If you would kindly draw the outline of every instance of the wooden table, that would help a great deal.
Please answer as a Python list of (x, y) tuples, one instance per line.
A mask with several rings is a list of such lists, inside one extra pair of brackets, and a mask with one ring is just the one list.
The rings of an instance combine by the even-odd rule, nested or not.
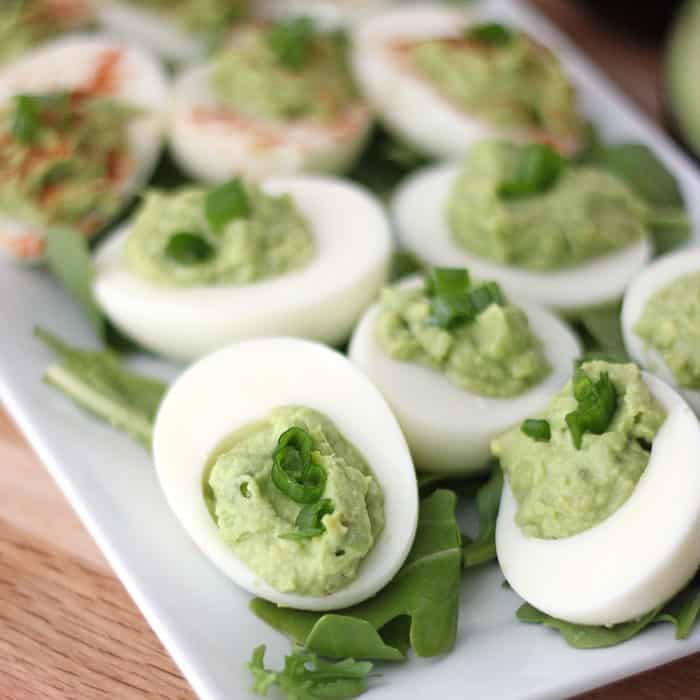
[[(31, 450), (4, 413), (0, 409), (0, 699), (5, 700), (70, 700), (160, 698), (171, 700), (192, 700), (193, 693)], [(535, 4), (556, 20), (655, 119), (660, 120), (658, 50), (629, 43), (596, 23), (569, 0), (534, 0)], [(700, 697), (700, 655), (582, 696), (579, 700), (695, 700)]]

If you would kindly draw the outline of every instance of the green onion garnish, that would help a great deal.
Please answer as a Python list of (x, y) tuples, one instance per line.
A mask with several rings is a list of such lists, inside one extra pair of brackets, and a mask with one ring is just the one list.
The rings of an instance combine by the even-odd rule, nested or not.
[(251, 207), (248, 195), (240, 178), (236, 178), (208, 192), (205, 201), (205, 214), (210, 227), (215, 233), (219, 233), (233, 220), (250, 217)]
[(213, 257), (215, 253), (214, 248), (199, 234), (188, 232), (179, 232), (172, 235), (169, 239), (164, 250), (166, 257), (181, 265), (195, 265), (204, 263)]
[(295, 521), (295, 528), (293, 531), (280, 535), (281, 538), (298, 540), (305, 539), (310, 539), (320, 535), (326, 531), (321, 519), (326, 515), (334, 513), (334, 503), (329, 498), (323, 498), (315, 503), (306, 505), (300, 510)]
[(563, 172), (566, 166), (566, 161), (555, 149), (543, 144), (529, 144), (519, 148), (517, 159), (512, 175), (498, 186), (498, 196), (504, 199), (513, 199), (525, 197), (544, 192), (555, 184)]
[(484, 23), (467, 29), (466, 36), (467, 38), (482, 44), (492, 46), (505, 46), (510, 44), (514, 38), (514, 33), (502, 24), (493, 22), (491, 23)]
[(271, 26), (267, 34), (267, 43), (276, 56), (279, 63), (288, 68), (297, 70), (302, 69), (307, 65), (313, 56), (314, 40), (316, 34), (314, 22), (311, 18), (304, 16), (280, 21)]
[(324, 492), (326, 481), (326, 470), (320, 465), (312, 461), (313, 440), (307, 431), (298, 427), (292, 427), (283, 433), (278, 440), (278, 444), (273, 454), (272, 481), (279, 490), (297, 503), (306, 504), (314, 504), (320, 499)]
[(588, 432), (598, 435), (603, 434), (609, 428), (617, 408), (617, 394), (614, 386), (607, 372), (601, 373), (598, 381), (594, 382), (587, 376), (583, 370), (579, 369), (575, 373), (573, 381), (574, 396), (578, 403), (578, 409), (566, 415), (565, 419), (571, 433), (575, 448), (580, 450), (584, 433)]
[(40, 117), (40, 105), (39, 101), (35, 96), (29, 95), (19, 95), (15, 97), (15, 108), (14, 119), (12, 130), (15, 137), (19, 142), (30, 144), (35, 142), (37, 138), (41, 124)]
[(488, 308), (491, 304), (504, 305), (505, 301), (504, 297), (499, 286), (496, 282), (487, 282), (473, 289), (469, 292), (469, 296), (471, 303), (477, 314), (481, 313)]
[(539, 419), (526, 419), (521, 425), (521, 432), (536, 441), (543, 442), (549, 442), (551, 438), (551, 430), (549, 422), (547, 420)]

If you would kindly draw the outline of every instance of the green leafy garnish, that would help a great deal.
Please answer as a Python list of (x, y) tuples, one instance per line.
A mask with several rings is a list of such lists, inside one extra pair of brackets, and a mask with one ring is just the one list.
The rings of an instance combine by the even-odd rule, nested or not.
[(37, 97), (30, 95), (19, 95), (14, 98), (15, 106), (15, 110), (12, 131), (15, 138), (20, 142), (29, 144), (34, 143), (37, 139), (41, 125), (41, 114), (40, 103)]
[(44, 329), (37, 328), (34, 333), (59, 356), (60, 361), (49, 366), (44, 376), (45, 381), (67, 395), (80, 406), (116, 427), (123, 430), (146, 446), (150, 445), (155, 416), (167, 386), (160, 381), (129, 371), (121, 362), (118, 356), (110, 351), (87, 351), (69, 346)]
[(209, 191), (205, 200), (205, 214), (210, 227), (216, 233), (220, 233), (231, 222), (235, 220), (249, 217), (251, 213), (251, 207), (248, 195), (240, 178), (236, 178), (224, 184)]
[(549, 422), (547, 420), (539, 419), (526, 419), (521, 425), (521, 432), (536, 441), (543, 442), (549, 442), (551, 439), (551, 430)]
[(515, 199), (541, 193), (553, 186), (558, 180), (566, 166), (566, 160), (552, 147), (542, 144), (532, 144), (519, 147), (514, 169), (510, 177), (498, 186), (498, 196), (504, 199)]
[(393, 253), (391, 260), (389, 278), (390, 282), (394, 282), (421, 271), (423, 266), (419, 259), (410, 251), (398, 250)]
[(302, 69), (309, 63), (313, 56), (316, 33), (315, 25), (312, 19), (306, 16), (302, 16), (279, 21), (272, 25), (268, 31), (267, 40), (269, 46), (276, 56), (279, 63), (288, 68), (296, 70)]
[(299, 427), (292, 427), (285, 431), (280, 437), (276, 448), (273, 454), (273, 465), (271, 475), (272, 481), (279, 490), (294, 501), (301, 504), (314, 504), (322, 497), (327, 479), (326, 470), (312, 460), (313, 439), (307, 431)]
[(280, 536), (285, 539), (298, 539), (296, 540), (310, 539), (325, 533), (325, 527), (322, 522), (322, 519), (325, 515), (334, 513), (334, 505), (331, 499), (323, 498), (315, 503), (305, 505), (299, 512), (295, 521), (295, 530)]
[(668, 622), (676, 626), (676, 639), (686, 639), (690, 634), (695, 624), (700, 613), (700, 583), (697, 578), (684, 589), (667, 604), (656, 618), (655, 622)]
[(49, 269), (62, 284), (67, 291), (80, 305), (99, 337), (104, 340), (106, 333), (106, 322), (93, 296), (94, 267), (87, 239), (76, 230), (65, 227), (56, 227), (49, 229), (47, 235), (46, 258)]
[(396, 577), (375, 597), (359, 605), (331, 614), (323, 614), (281, 608), (261, 599), (251, 601), (251, 611), (270, 625), (316, 653), (335, 658), (350, 656), (369, 659), (400, 660), (409, 643), (418, 656), (431, 657), (451, 650), (455, 642), (458, 618), (460, 573), (462, 561), (461, 538), (455, 517), (456, 496), (452, 491), (438, 490), (421, 501), (417, 534), (410, 554)]
[(492, 22), (480, 24), (467, 29), (466, 38), (488, 46), (506, 46), (512, 43), (515, 35), (509, 28), (499, 23)]
[(580, 450), (584, 433), (588, 432), (598, 435), (602, 434), (609, 428), (617, 408), (617, 392), (607, 372), (603, 372), (595, 383), (590, 379), (582, 369), (578, 369), (574, 374), (573, 385), (573, 392), (579, 407), (574, 411), (566, 415), (565, 420), (572, 435), (572, 439), (576, 448)]
[(490, 305), (495, 304), (501, 306), (505, 304), (505, 300), (499, 285), (495, 282), (487, 282), (469, 291), (469, 298), (476, 315), (487, 309)]
[(590, 337), (591, 345), (597, 351), (621, 357), (627, 357), (623, 336), (621, 322), (621, 304), (617, 303), (611, 305), (598, 307), (578, 312), (576, 321), (581, 324)]
[(252, 658), (248, 665), (254, 680), (252, 691), (266, 697), (270, 688), (274, 686), (289, 700), (314, 700), (323, 699), (344, 700), (357, 697), (366, 691), (368, 686), (368, 676), (372, 669), (372, 664), (368, 662), (356, 662), (351, 657), (335, 663), (324, 662), (316, 654), (303, 651), (296, 651), (286, 657), (282, 671), (272, 671), (265, 668), (264, 664), (265, 646), (261, 645), (254, 650)]
[(495, 537), (496, 525), (498, 515), (503, 484), (503, 473), (499, 465), (495, 465), (488, 481), (480, 487), (476, 494), (476, 503), (479, 520), (479, 532), (477, 537), (473, 540), (466, 535), (462, 534), (463, 562), (463, 567), (468, 568), (482, 564), (496, 559)]
[(211, 259), (215, 254), (215, 250), (202, 235), (195, 233), (183, 231), (173, 234), (169, 239), (164, 250), (164, 254), (170, 259), (180, 265), (184, 265), (188, 266), (201, 264)]

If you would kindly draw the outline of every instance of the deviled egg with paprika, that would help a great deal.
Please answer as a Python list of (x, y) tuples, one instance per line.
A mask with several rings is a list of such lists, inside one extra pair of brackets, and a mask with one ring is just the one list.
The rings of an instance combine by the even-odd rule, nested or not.
[(583, 122), (578, 112), (575, 90), (552, 52), (530, 36), (514, 28), (491, 22), (477, 22), (471, 13), (443, 4), (430, 3), (411, 5), (372, 17), (360, 24), (353, 34), (353, 69), (360, 87), (384, 124), (398, 136), (424, 153), (440, 158), (452, 158), (464, 154), (475, 140), (492, 137), (549, 143), (566, 154), (576, 151), (581, 140)]
[(52, 226), (70, 226), (89, 236), (101, 231), (121, 210), (150, 177), (161, 151), (163, 132), (162, 107), (167, 98), (168, 84), (159, 65), (149, 54), (107, 37), (84, 35), (57, 40), (15, 61), (0, 72), (0, 253), (21, 261), (35, 261), (43, 255), (47, 229)]
[(233, 23), (246, 16), (248, 9), (248, 0), (99, 0), (97, 14), (104, 29), (110, 33), (145, 47), (167, 60), (176, 63), (192, 62), (205, 56), (209, 49)]
[(356, 90), (346, 63), (346, 41), (336, 33), (324, 33), (306, 16), (266, 24), (247, 24), (236, 29), (225, 46), (204, 65), (185, 71), (176, 81), (170, 119), (170, 142), (173, 155), (182, 169), (194, 178), (210, 183), (223, 182), (237, 173), (258, 180), (268, 177), (296, 174), (301, 172), (334, 173), (348, 169), (364, 146), (371, 124), (371, 114)]
[(401, 245), (430, 265), (469, 267), (476, 278), (496, 280), (514, 299), (527, 299), (567, 314), (620, 300), (629, 281), (644, 267), (653, 254), (649, 231), (650, 212), (645, 202), (618, 177), (592, 166), (572, 164), (546, 145), (536, 144), (520, 145), (498, 141), (485, 141), (475, 144), (461, 164), (442, 164), (419, 171), (400, 186), (391, 206)]
[(665, 604), (694, 576), (700, 564), (700, 470), (696, 467), (700, 448), (700, 424), (684, 400), (664, 382), (634, 366), (596, 361), (583, 364), (545, 410), (493, 440), (492, 450), (504, 469), (505, 478), (496, 531), (497, 556), (503, 573), (511, 587), (529, 603), (550, 616), (576, 624), (608, 626), (638, 619)]
[(96, 252), (95, 298), (108, 317), (122, 331), (155, 353), (179, 359), (192, 359), (237, 340), (256, 336), (292, 335), (337, 345), (347, 338), (355, 322), (386, 281), (391, 250), (391, 236), (387, 218), (380, 204), (363, 188), (334, 179), (308, 176), (266, 181), (261, 187), (238, 179), (211, 189), (190, 186), (176, 192), (148, 192), (133, 219), (105, 242)]
[(645, 269), (631, 282), (625, 294), (622, 312), (622, 324), (625, 346), (631, 357), (641, 365), (675, 386), (696, 411), (700, 413), (700, 249), (686, 249), (660, 258)]
[(418, 470), (457, 473), (477, 472), (488, 467), (490, 441), (507, 427), (546, 405), (547, 400), (569, 375), (575, 358), (581, 353), (579, 343), (568, 327), (551, 313), (533, 304), (514, 305), (505, 297), (496, 283), (472, 281), (467, 270), (436, 268), (424, 280), (417, 277), (384, 289), (379, 302), (367, 311), (353, 334), (348, 357), (369, 376), (386, 398), (403, 428)]
[(94, 19), (94, 0), (5, 0), (0, 5), (0, 64), (10, 60), (46, 41), (53, 39), (66, 32), (75, 31), (89, 27)]
[(156, 420), (153, 443), (154, 463), (169, 505), (196, 544), (228, 576), (247, 591), (283, 606), (304, 610), (330, 610), (348, 607), (373, 595), (392, 579), (408, 555), (416, 531), (418, 508), (417, 481), (405, 439), (387, 404), (369, 380), (342, 355), (319, 344), (285, 337), (243, 341), (201, 359), (176, 380), (162, 402)]

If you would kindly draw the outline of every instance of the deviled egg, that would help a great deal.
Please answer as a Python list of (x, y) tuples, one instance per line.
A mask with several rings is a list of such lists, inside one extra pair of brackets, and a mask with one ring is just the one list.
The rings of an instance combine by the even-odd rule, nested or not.
[(155, 424), (153, 451), (157, 474), (170, 506), (196, 544), (231, 579), (249, 592), (287, 607), (311, 610), (329, 610), (348, 607), (373, 595), (393, 578), (410, 551), (417, 524), (418, 504), (416, 479), (408, 448), (396, 420), (376, 388), (344, 356), (321, 345), (296, 339), (272, 338), (246, 341), (227, 347), (199, 361), (175, 381), (162, 402)]
[(232, 24), (246, 15), (248, 10), (248, 0), (100, 0), (97, 11), (98, 19), (107, 32), (143, 46), (169, 61), (176, 63), (192, 62), (205, 56), (210, 47)]
[(327, 173), (341, 172), (350, 167), (365, 143), (371, 124), (371, 114), (355, 88), (345, 61), (346, 45), (339, 35), (322, 33), (308, 17), (283, 20), (271, 25), (249, 24), (236, 29), (226, 46), (205, 64), (186, 71), (176, 80), (170, 120), (170, 143), (174, 157), (182, 169), (194, 178), (210, 183), (223, 182), (237, 173), (255, 179), (308, 172)]
[(528, 299), (566, 314), (620, 300), (629, 281), (643, 268), (652, 255), (648, 207), (620, 178), (596, 168), (571, 164), (549, 147), (538, 144), (519, 145), (495, 141), (485, 141), (474, 145), (462, 164), (443, 164), (420, 170), (399, 187), (391, 207), (401, 245), (430, 265), (468, 267), (477, 278), (496, 280), (515, 299)]
[(476, 139), (492, 137), (549, 143), (567, 154), (576, 151), (581, 139), (583, 121), (579, 116), (575, 91), (556, 58), (546, 47), (519, 30), (494, 23), (475, 23), (475, 18), (467, 12), (442, 4), (428, 3), (409, 6), (372, 17), (360, 24), (354, 33), (352, 63), (359, 85), (385, 125), (401, 138), (427, 154), (444, 158), (453, 158), (465, 153)]
[(506, 476), (497, 524), (496, 543), (499, 566), (511, 587), (532, 606), (556, 618), (582, 625), (611, 625), (636, 619), (667, 602), (694, 576), (700, 564), (700, 471), (696, 463), (700, 448), (700, 424), (684, 400), (666, 384), (632, 364), (624, 365), (597, 361), (584, 364), (544, 412), (494, 440), (492, 453), (499, 458)]
[(696, 412), (700, 412), (700, 249), (687, 249), (663, 257), (642, 271), (630, 284), (625, 294), (622, 313), (622, 326), (626, 349), (634, 360), (676, 387)]
[(72, 226), (87, 236), (95, 234), (113, 219), (150, 177), (161, 151), (163, 132), (162, 108), (167, 96), (167, 82), (158, 64), (149, 54), (107, 37), (85, 35), (56, 40), (17, 60), (0, 72), (0, 253), (22, 261), (33, 261), (42, 257), (47, 229), (52, 226)]
[(504, 297), (497, 284), (472, 282), (466, 270), (434, 269), (424, 281), (417, 277), (383, 290), (381, 300), (366, 312), (353, 334), (348, 357), (366, 373), (387, 399), (403, 429), (418, 470), (469, 474), (488, 467), (490, 441), (509, 426), (545, 406), (552, 393), (564, 382), (581, 350), (578, 341), (568, 327), (554, 315), (533, 304), (513, 305)]
[(10, 60), (46, 41), (53, 39), (63, 33), (87, 28), (94, 20), (94, 0), (4, 0), (0, 5), (0, 64)]
[(287, 0), (283, 2), (276, 0), (258, 0), (255, 9), (261, 16), (278, 19), (286, 17), (304, 15), (312, 18), (325, 28), (341, 28), (350, 26), (367, 17), (396, 4), (396, 0)]
[(382, 207), (368, 192), (357, 186), (334, 179), (308, 176), (268, 181), (261, 187), (236, 179), (211, 191), (191, 186), (175, 193), (149, 192), (133, 220), (120, 229), (97, 250), (94, 292), (97, 302), (118, 328), (155, 353), (181, 359), (192, 359), (239, 339), (270, 335), (294, 335), (337, 345), (347, 338), (355, 322), (386, 281), (391, 250), (391, 233)]

